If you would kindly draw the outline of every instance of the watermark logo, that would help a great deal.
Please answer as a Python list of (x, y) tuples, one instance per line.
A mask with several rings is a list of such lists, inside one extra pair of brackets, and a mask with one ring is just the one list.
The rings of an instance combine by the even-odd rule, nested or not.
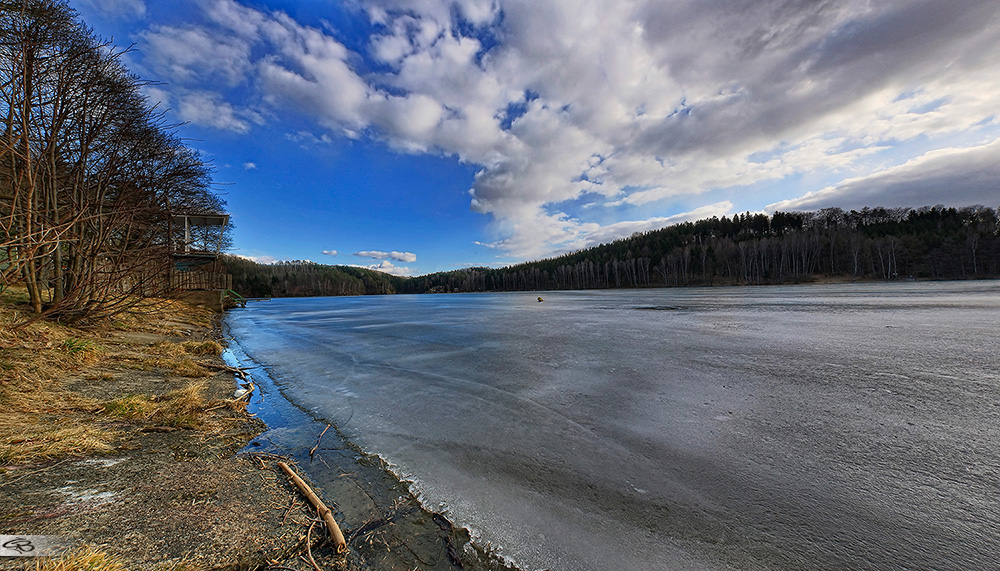
[(70, 542), (65, 538), (61, 536), (31, 535), (0, 535), (0, 557), (30, 557), (59, 555), (70, 547)]

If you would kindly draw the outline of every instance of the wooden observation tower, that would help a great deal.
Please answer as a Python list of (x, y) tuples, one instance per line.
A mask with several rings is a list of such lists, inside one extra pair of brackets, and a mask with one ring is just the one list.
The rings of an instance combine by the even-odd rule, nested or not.
[(229, 218), (228, 214), (181, 214), (172, 217), (171, 241), (170, 290), (183, 292), (196, 290), (217, 292), (220, 306), (225, 292), (232, 288), (232, 276), (224, 272), (219, 259)]

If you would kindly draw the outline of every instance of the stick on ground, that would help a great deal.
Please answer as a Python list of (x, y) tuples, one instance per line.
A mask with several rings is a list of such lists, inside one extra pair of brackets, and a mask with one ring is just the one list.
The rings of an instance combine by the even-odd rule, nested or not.
[(331, 426), (330, 424), (327, 424), (323, 431), (318, 436), (316, 445), (308, 452), (311, 459), (320, 444), (322, 437)]
[(338, 525), (334, 519), (332, 512), (319, 498), (307, 484), (284, 462), (277, 462), (277, 464), (286, 474), (317, 510), (327, 526), (329, 537), (334, 543), (337, 554), (347, 552), (347, 546), (346, 541)]

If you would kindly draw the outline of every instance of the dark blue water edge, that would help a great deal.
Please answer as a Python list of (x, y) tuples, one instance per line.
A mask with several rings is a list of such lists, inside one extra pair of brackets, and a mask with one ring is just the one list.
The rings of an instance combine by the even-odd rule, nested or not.
[[(255, 387), (247, 407), (248, 412), (266, 425), (267, 429), (246, 445), (238, 454), (261, 454), (286, 457), (306, 474), (314, 489), (333, 511), (349, 544), (349, 569), (389, 571), (447, 571), (456, 570), (479, 571), (517, 571), (517, 567), (487, 546), (476, 545), (467, 529), (456, 526), (445, 516), (427, 509), (410, 490), (409, 483), (399, 478), (381, 457), (366, 452), (341, 434), (339, 428), (296, 404), (284, 396), (274, 381), (266, 365), (253, 360), (226, 329), (227, 346), (222, 356), (228, 366), (245, 368)], [(328, 423), (331, 427), (318, 439)], [(315, 453), (308, 454), (315, 445)]]

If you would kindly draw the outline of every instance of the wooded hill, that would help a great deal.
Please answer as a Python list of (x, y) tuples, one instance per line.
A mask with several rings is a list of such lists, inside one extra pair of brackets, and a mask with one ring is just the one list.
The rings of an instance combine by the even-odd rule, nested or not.
[(678, 224), (557, 257), (500, 268), (471, 268), (405, 279), (356, 268), (292, 262), (276, 265), (262, 265), (235, 258), (234, 289), (254, 295), (354, 295), (362, 293), (401, 293), (558, 290), (680, 286), (798, 283), (827, 278), (869, 280), (986, 278), (1000, 276), (1000, 211), (980, 206), (949, 208), (939, 206), (918, 208), (867, 208), (846, 212), (835, 207), (813, 212), (777, 212), (770, 216), (750, 213)]
[(226, 255), (221, 258), (226, 271), (233, 276), (233, 289), (245, 297), (283, 297), (365, 295), (397, 293), (405, 279), (380, 272), (351, 266), (330, 266), (307, 261), (288, 261), (271, 264), (261, 264), (236, 256)]

